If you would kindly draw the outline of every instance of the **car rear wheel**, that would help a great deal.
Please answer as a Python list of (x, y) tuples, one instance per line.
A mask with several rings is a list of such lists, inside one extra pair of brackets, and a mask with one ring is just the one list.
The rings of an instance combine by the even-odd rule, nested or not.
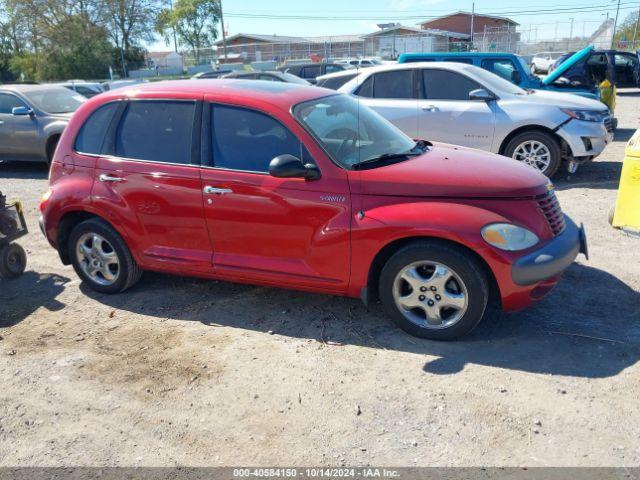
[(103, 293), (116, 293), (124, 291), (134, 285), (140, 279), (142, 271), (137, 265), (123, 239), (110, 225), (99, 219), (90, 219), (79, 224), (74, 228), (70, 236), (68, 245), (69, 253), (75, 271), (86, 284), (94, 290)]
[(412, 335), (423, 338), (438, 340), (451, 340), (467, 334), (481, 321), (486, 308), (489, 296), (487, 276), (478, 260), (462, 248), (429, 241), (424, 241), (411, 244), (400, 249), (388, 260), (381, 273), (379, 285), (380, 296), (385, 309), (398, 326)]
[(504, 154), (533, 168), (539, 171), (548, 177), (552, 177), (557, 171), (561, 163), (562, 154), (560, 146), (555, 138), (551, 135), (545, 132), (539, 131), (529, 131), (518, 134), (510, 140), (505, 149)]

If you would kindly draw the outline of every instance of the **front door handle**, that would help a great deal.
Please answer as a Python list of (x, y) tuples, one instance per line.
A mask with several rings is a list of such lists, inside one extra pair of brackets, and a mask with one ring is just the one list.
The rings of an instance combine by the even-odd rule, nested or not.
[(434, 112), (435, 112), (439, 110), (437, 106), (433, 105), (427, 105), (420, 108), (425, 111)]
[(100, 174), (99, 177), (99, 181), (104, 182), (123, 182), (124, 180), (123, 178), (111, 176), (106, 174)]
[(210, 194), (223, 195), (231, 193), (233, 193), (233, 190), (226, 188), (220, 188), (209, 186), (205, 186), (203, 190), (205, 194)]

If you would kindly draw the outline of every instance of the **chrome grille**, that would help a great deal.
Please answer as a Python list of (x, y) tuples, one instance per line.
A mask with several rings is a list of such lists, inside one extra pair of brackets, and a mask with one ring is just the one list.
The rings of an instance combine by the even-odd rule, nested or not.
[(552, 191), (538, 199), (538, 205), (545, 216), (554, 236), (556, 236), (563, 232), (566, 226), (564, 216), (559, 202), (554, 192)]

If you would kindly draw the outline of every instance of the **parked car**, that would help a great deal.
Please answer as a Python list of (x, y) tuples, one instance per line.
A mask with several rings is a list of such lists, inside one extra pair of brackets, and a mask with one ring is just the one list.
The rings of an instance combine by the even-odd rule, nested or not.
[(232, 79), (259, 80), (272, 81), (290, 83), (294, 83), (304, 85), (312, 85), (307, 81), (294, 75), (277, 71), (236, 71), (225, 75), (219, 78)]
[(640, 87), (640, 53), (635, 53), (612, 50), (596, 50), (592, 47), (588, 47), (579, 52), (571, 52), (558, 58), (550, 70), (549, 74), (542, 83), (566, 81), (571, 84), (591, 88), (597, 88), (598, 84), (604, 79), (608, 71), (609, 77), (617, 87)]
[(195, 79), (210, 79), (221, 78), (221, 77), (235, 72), (235, 70), (225, 69), (218, 70), (212, 70), (201, 72), (195, 74), (190, 78)]
[(346, 83), (354, 78), (359, 74), (359, 70), (355, 69), (346, 70), (322, 75), (316, 78), (316, 86), (331, 89), (336, 90), (342, 86)]
[(530, 90), (526, 91), (496, 75), (472, 65), (447, 62), (426, 62), (384, 66), (362, 70), (358, 76), (343, 86), (338, 91), (355, 95), (364, 103), (389, 120), (411, 137), (438, 141), (481, 149), (511, 157), (528, 165), (551, 177), (558, 171), (562, 160), (568, 160), (571, 170), (599, 155), (613, 138), (610, 112), (607, 107), (598, 101), (564, 93)]
[(285, 65), (277, 70), (295, 75), (308, 81), (315, 85), (317, 77), (325, 74), (345, 70), (347, 67), (334, 63), (306, 63), (304, 64)]
[(587, 252), (584, 231), (563, 215), (550, 183), (538, 172), (503, 157), (461, 147), (412, 140), (355, 98), (321, 89), (285, 83), (223, 80), (212, 82), (175, 81), (143, 85), (130, 95), (117, 91), (98, 96), (79, 109), (61, 139), (50, 174), (50, 186), (41, 203), (41, 228), (66, 265), (71, 263), (86, 286), (105, 294), (125, 291), (139, 280), (144, 269), (356, 297), (370, 302), (379, 297), (390, 316), (409, 333), (426, 338), (451, 339), (469, 332), (482, 319), (490, 298), (500, 298), (503, 310), (510, 311), (528, 306), (549, 292), (580, 251)]
[(598, 99), (598, 89), (594, 86), (578, 86), (565, 82), (551, 82), (545, 83), (538, 77), (532, 74), (529, 66), (523, 58), (517, 55), (509, 53), (454, 52), (447, 53), (410, 53), (400, 55), (398, 63), (427, 62), (454, 62), (474, 65), (494, 73), (526, 90), (530, 89), (559, 91), (567, 93), (574, 93), (589, 98)]
[(551, 66), (559, 57), (564, 54), (561, 52), (541, 52), (534, 55), (531, 62), (531, 69), (533, 74), (542, 73), (548, 73)]
[(80, 94), (86, 98), (90, 98), (104, 92), (103, 86), (98, 82), (93, 82), (79, 81), (74, 80), (70, 81), (56, 84), (66, 88)]
[(61, 134), (65, 128), (72, 114), (87, 98), (61, 86), (45, 85), (15, 84), (13, 85), (0, 85), (0, 160), (9, 161), (33, 161), (50, 162)]
[(105, 82), (101, 84), (102, 88), (106, 91), (135, 86), (147, 82), (147, 80), (138, 78), (136, 79), (127, 79), (117, 80)]
[(358, 58), (356, 59), (345, 59), (335, 60), (333, 63), (344, 66), (348, 68), (365, 68), (382, 65), (382, 62), (380, 60), (373, 58)]

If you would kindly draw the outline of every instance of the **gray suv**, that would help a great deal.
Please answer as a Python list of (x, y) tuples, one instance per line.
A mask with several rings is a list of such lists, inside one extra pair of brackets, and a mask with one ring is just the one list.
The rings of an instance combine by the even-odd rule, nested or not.
[(86, 99), (77, 93), (60, 86), (19, 84), (0, 85), (0, 161), (38, 161), (50, 163), (58, 140), (73, 113)]

